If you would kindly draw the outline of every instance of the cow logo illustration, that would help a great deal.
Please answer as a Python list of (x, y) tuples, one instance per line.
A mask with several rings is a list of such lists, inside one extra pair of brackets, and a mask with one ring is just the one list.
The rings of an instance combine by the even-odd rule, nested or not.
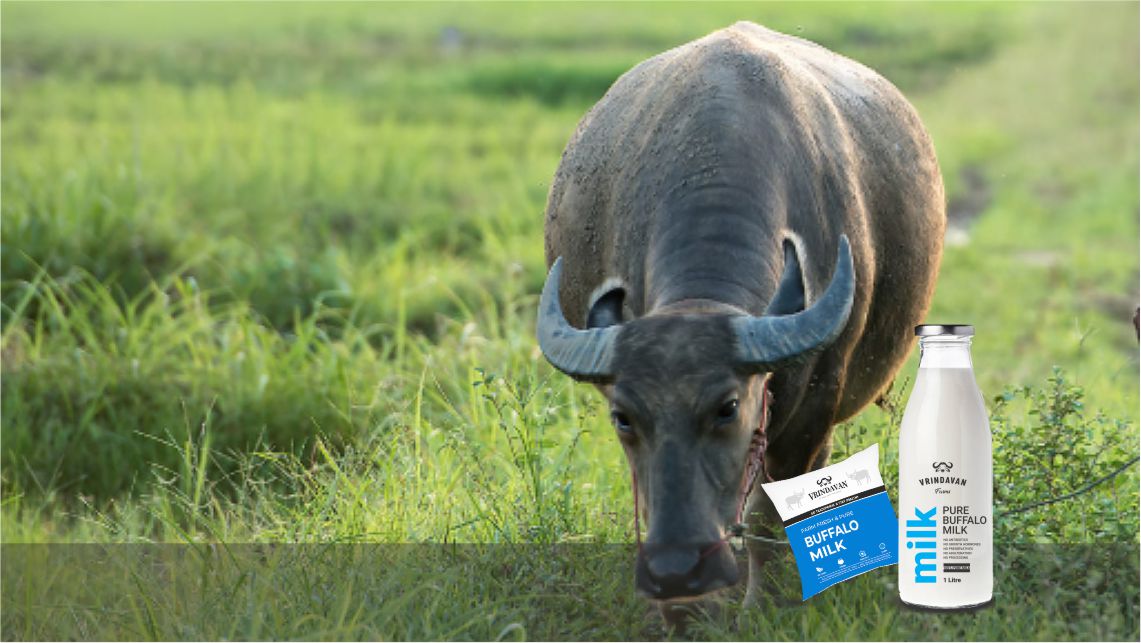
[(935, 472), (943, 473), (950, 472), (953, 467), (953, 463), (947, 462), (933, 462), (932, 465)]
[(794, 507), (800, 507), (806, 493), (803, 489), (798, 492), (791, 495), (786, 498), (786, 504), (790, 509)]
[(816, 481), (817, 485), (820, 487), (826, 486), (831, 483), (832, 479), (830, 476), (825, 476)]

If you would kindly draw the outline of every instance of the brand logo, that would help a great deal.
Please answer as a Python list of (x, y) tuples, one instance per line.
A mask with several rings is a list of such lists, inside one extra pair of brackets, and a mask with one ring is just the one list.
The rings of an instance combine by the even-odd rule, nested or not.
[[(921, 486), (934, 485), (950, 485), (965, 486), (967, 483), (967, 479), (950, 475), (933, 475), (927, 477), (919, 478), (918, 482)], [(941, 461), (932, 462), (933, 471), (937, 474), (950, 474), (954, 466), (953, 462)]]
[(826, 476), (816, 481), (820, 489), (808, 492), (808, 499), (813, 500), (829, 493), (839, 490), (846, 489), (848, 485), (847, 481), (841, 480), (834, 484), (832, 483), (833, 477)]

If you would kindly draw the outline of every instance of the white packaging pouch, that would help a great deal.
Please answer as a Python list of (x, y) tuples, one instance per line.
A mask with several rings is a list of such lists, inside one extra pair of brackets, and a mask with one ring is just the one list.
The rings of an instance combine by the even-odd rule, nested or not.
[(833, 585), (878, 567), (898, 564), (898, 522), (878, 469), (878, 445), (874, 445), (842, 461), (797, 477), (761, 485), (780, 515), (799, 570), (804, 601)]

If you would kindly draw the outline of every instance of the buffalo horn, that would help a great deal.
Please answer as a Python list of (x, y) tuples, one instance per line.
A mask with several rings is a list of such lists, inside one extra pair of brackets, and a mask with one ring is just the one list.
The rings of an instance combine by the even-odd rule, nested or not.
[(615, 338), (621, 327), (617, 325), (601, 328), (583, 330), (572, 327), (563, 315), (559, 294), (559, 287), (562, 270), (562, 258), (558, 257), (551, 267), (542, 291), (537, 318), (537, 336), (540, 348), (549, 362), (557, 369), (576, 379), (591, 381), (602, 381), (610, 377)]
[(849, 242), (845, 235), (840, 236), (836, 267), (830, 285), (820, 298), (807, 309), (793, 314), (756, 317), (747, 315), (733, 318), (731, 322), (736, 336), (736, 357), (739, 364), (760, 370), (771, 370), (794, 363), (826, 347), (837, 338), (845, 327), (853, 304), (855, 288), (855, 277)]

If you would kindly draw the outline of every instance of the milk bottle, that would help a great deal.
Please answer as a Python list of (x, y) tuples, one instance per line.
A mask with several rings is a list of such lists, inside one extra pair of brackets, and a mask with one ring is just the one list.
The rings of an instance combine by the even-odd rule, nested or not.
[(991, 437), (984, 403), (973, 374), (970, 353), (972, 325), (920, 325), (914, 330), (920, 338), (921, 359), (917, 378), (902, 421), (899, 444), (899, 548), (898, 583), (902, 601), (917, 606), (949, 609), (975, 606), (991, 601), (993, 585), (992, 552), (992, 472)]

